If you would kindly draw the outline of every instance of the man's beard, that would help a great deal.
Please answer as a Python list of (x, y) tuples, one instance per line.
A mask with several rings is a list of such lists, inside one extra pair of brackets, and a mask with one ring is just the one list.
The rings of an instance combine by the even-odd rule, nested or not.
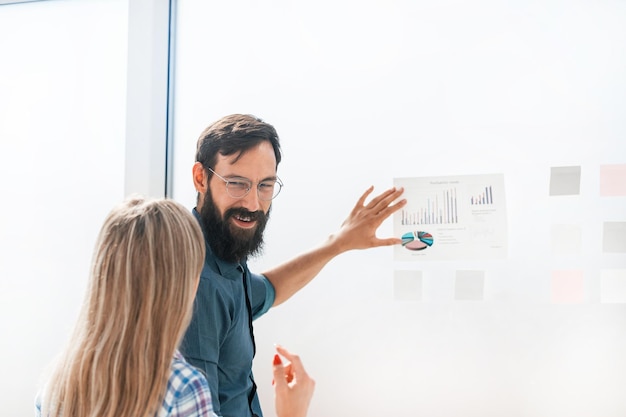
[[(222, 218), (213, 201), (210, 191), (206, 193), (202, 207), (199, 212), (209, 245), (216, 256), (221, 259), (228, 262), (238, 262), (247, 257), (258, 255), (262, 253), (264, 243), (263, 238), (263, 233), (269, 218), (270, 209), (266, 214), (262, 211), (251, 212), (243, 207), (227, 209)], [(232, 225), (229, 219), (234, 216), (247, 217), (257, 222), (256, 227), (252, 229), (245, 229)]]

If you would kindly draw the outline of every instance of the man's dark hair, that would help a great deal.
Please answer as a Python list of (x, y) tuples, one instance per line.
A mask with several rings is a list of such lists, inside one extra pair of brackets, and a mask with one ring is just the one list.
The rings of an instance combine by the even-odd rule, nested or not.
[[(274, 127), (261, 119), (249, 114), (233, 114), (224, 117), (208, 126), (201, 134), (197, 143), (196, 160), (204, 166), (205, 170), (209, 167), (213, 168), (216, 162), (218, 153), (225, 156), (237, 154), (235, 162), (247, 151), (263, 141), (270, 142), (274, 150), (277, 167), (281, 160), (281, 152), (278, 135)], [(212, 174), (208, 170), (209, 178)]]

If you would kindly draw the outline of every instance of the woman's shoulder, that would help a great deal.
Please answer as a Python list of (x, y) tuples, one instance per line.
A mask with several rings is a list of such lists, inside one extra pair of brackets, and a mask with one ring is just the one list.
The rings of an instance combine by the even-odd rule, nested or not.
[(177, 349), (173, 358), (171, 367), (172, 371), (170, 378), (170, 382), (172, 382), (172, 379), (179, 380), (183, 383), (188, 382), (191, 380), (204, 380), (207, 386), (206, 379), (202, 373), (195, 367), (185, 360), (185, 359)]
[(173, 358), (171, 367), (172, 371), (169, 378), (161, 412), (156, 415), (160, 416), (213, 416), (211, 398), (210, 392), (207, 380), (201, 372), (186, 361), (180, 353), (176, 351)]

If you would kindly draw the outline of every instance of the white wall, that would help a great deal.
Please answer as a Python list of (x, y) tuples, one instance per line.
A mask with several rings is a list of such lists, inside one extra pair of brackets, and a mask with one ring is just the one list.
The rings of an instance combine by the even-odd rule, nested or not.
[[(509, 252), (506, 260), (461, 260), (395, 263), (391, 247), (348, 253), (333, 261), (308, 287), (255, 323), (258, 350), (255, 367), (262, 403), (268, 415), (273, 413), (270, 366), (274, 343), (281, 343), (299, 353), (318, 382), (310, 416), (350, 415), (439, 416), (623, 416), (626, 412), (626, 332), (626, 304), (603, 302), (603, 281), (615, 269), (624, 281), (626, 254), (602, 252), (604, 222), (626, 222), (626, 197), (600, 197), (600, 166), (626, 163), (626, 89), (625, 68), (626, 10), (619, 1), (472, 2), (330, 1), (306, 3), (234, 1), (225, 3), (185, 0), (178, 4), (174, 170), (174, 198), (193, 208), (195, 196), (190, 178), (196, 139), (205, 126), (222, 116), (234, 112), (252, 113), (275, 125), (282, 139), (285, 158), (278, 171), (286, 186), (274, 205), (265, 255), (253, 263), (259, 272), (318, 243), (339, 226), (361, 193), (372, 183), (379, 192), (393, 184), (393, 178), (501, 173), (505, 178)], [(571, 196), (549, 196), (551, 167), (581, 166), (580, 194)], [(455, 298), (456, 272), (470, 270), (484, 273), (484, 288), (479, 301), (462, 301)], [(421, 272), (421, 299), (401, 302), (394, 295), (394, 274), (401, 269)], [(562, 270), (582, 271), (583, 280), (575, 302), (559, 302), (552, 273)], [(582, 239), (577, 253), (562, 255), (552, 253), (553, 228), (572, 225)], [(380, 236), (393, 234), (390, 220), (381, 227)]]
[(128, 6), (127, 1), (92, 0), (88, 1), (50, 1), (0, 6), (0, 171), (2, 179), (2, 205), (0, 209), (0, 364), (3, 376), (0, 380), (1, 417), (33, 416), (34, 400), (41, 374), (66, 341), (77, 315), (83, 296), (96, 235), (108, 211), (124, 197), (127, 32)]
[(0, 266), (1, 286), (0, 327), (7, 336), (2, 345), (3, 369), (17, 377), (5, 380), (0, 392), (7, 415), (32, 415), (34, 398), (41, 375), (67, 339), (82, 300), (91, 254), (98, 230), (108, 211), (126, 196), (137, 193), (150, 197), (163, 197), (166, 193), (166, 157), (168, 150), (168, 105), (170, 97), (170, 2), (159, 0), (106, 0), (0, 1), (0, 52), (4, 58), (0, 74), (0, 127), (2, 174), (6, 180), (5, 193), (6, 203), (2, 210), (0, 244), (3, 248)]
[[(625, 222), (625, 198), (599, 196), (600, 165), (625, 163), (624, 9), (618, 1), (540, 2), (517, 4), (494, 2), (317, 2), (313, 6), (235, 1), (224, 5), (180, 0), (176, 76), (174, 197), (192, 207), (194, 198), (190, 175), (196, 137), (207, 124), (231, 112), (252, 112), (274, 124), (282, 135), (285, 157), (279, 173), (287, 185), (273, 208), (265, 256), (253, 263), (259, 271), (312, 246), (338, 227), (362, 191), (372, 183), (380, 192), (398, 177), (504, 173), (508, 214), (509, 255), (505, 261), (394, 262), (391, 247), (350, 253), (333, 261), (308, 288), (255, 323), (259, 351), (255, 367), (264, 409), (271, 416), (270, 359), (275, 341), (301, 354), (318, 384), (310, 415), (404, 415), (620, 416), (625, 413), (625, 303), (607, 303), (607, 274), (626, 270), (625, 254), (602, 252), (604, 222)], [(39, 374), (64, 343), (81, 302), (95, 235), (107, 211), (129, 191), (129, 176), (138, 175), (152, 187), (156, 179), (130, 171), (126, 133), (158, 125), (158, 105), (150, 117), (124, 109), (131, 93), (126, 91), (128, 2), (55, 0), (0, 7), (0, 173), (5, 177), (0, 222), (0, 318), (3, 416), (30, 415)], [(556, 197), (548, 196), (551, 166), (581, 166), (580, 195)], [(584, 273), (579, 302), (554, 303), (553, 271), (572, 269)], [(467, 270), (483, 271), (485, 287), (480, 301), (459, 301), (454, 296), (456, 272)], [(396, 300), (393, 275), (406, 268), (423, 274), (420, 300)], [(580, 252), (563, 256), (551, 251), (554, 227), (571, 226), (580, 231)], [(163, 13), (146, 0), (147, 19)], [(381, 227), (381, 235), (392, 235), (391, 221)], [(150, 59), (161, 62), (159, 53), (144, 49)], [(163, 73), (157, 68), (141, 82)], [(611, 297), (624, 300), (622, 287)]]

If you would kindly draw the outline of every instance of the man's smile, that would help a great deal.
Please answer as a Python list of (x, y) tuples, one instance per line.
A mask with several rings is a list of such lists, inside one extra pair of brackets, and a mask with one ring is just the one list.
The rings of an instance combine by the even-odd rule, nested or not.
[(253, 216), (249, 214), (235, 214), (231, 216), (231, 217), (236, 225), (239, 227), (247, 229), (253, 228), (256, 224), (256, 216)]

